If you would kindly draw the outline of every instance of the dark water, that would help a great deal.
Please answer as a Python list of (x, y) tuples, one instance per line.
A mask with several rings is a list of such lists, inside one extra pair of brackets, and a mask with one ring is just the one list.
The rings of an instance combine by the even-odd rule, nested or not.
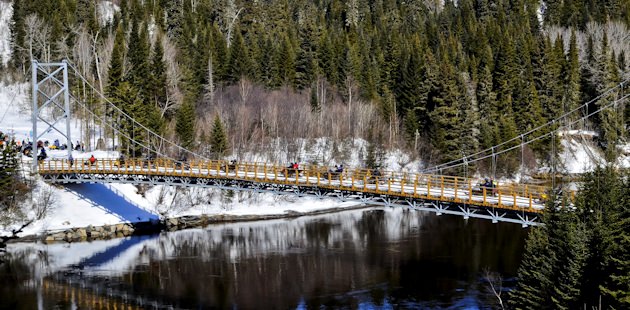
[(485, 269), (502, 275), (504, 288), (512, 286), (527, 231), (514, 224), (496, 224), (483, 220), (467, 220), (454, 216), (443, 216), (399, 209), (373, 209), (286, 220), (215, 225), (202, 229), (173, 232), (132, 238), (69, 244), (15, 244), (9, 246), (9, 255), (0, 267), (0, 307), (7, 309), (133, 309), (174, 308), (196, 309), (219, 308), (247, 309), (380, 308), (480, 309), (492, 308), (497, 300), (488, 291), (488, 285), (483, 276)]

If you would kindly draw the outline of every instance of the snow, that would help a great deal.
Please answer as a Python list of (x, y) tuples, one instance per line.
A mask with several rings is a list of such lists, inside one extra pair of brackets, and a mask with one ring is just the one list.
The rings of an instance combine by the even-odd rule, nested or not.
[(10, 58), (11, 53), (10, 38), (10, 29), (8, 26), (12, 16), (13, 12), (12, 2), (10, 3), (0, 1), (0, 25), (3, 25), (0, 28), (0, 59), (2, 59), (2, 63), (0, 65), (6, 65)]
[(105, 25), (108, 23), (113, 21), (114, 15), (114, 14), (120, 10), (119, 6), (115, 4), (111, 1), (100, 1), (98, 4), (97, 9), (99, 13), (99, 21), (101, 25)]
[(572, 174), (581, 174), (590, 171), (599, 164), (603, 164), (604, 160), (599, 149), (592, 143), (586, 141), (568, 137), (560, 141), (563, 148), (562, 152), (560, 155), (561, 161), (567, 173)]
[[(40, 268), (39, 274), (44, 275), (76, 267), (80, 268), (83, 274), (122, 274), (152, 260), (167, 259), (177, 255), (177, 246), (184, 240), (192, 247), (202, 249), (225, 248), (230, 260), (234, 262), (245, 259), (278, 253), (296, 252), (309, 245), (308, 234), (309, 224), (324, 218), (333, 225), (339, 227), (323, 238), (317, 240), (318, 244), (332, 249), (342, 243), (357, 248), (365, 247), (364, 236), (361, 232), (361, 227), (357, 224), (365, 214), (366, 210), (352, 210), (333, 214), (304, 217), (287, 220), (275, 220), (240, 223), (228, 223), (214, 224), (202, 229), (193, 229), (149, 236), (143, 236), (75, 243), (34, 244), (28, 243), (9, 244), (7, 249), (10, 253), (26, 257), (31, 268)], [(405, 217), (413, 216), (416, 220), (410, 222), (412, 227), (401, 225), (387, 225), (382, 232), (382, 238), (393, 240), (401, 239), (413, 227), (420, 228), (424, 223), (426, 215), (407, 211), (402, 208), (379, 208), (388, 223), (406, 223)], [(200, 258), (209, 261), (217, 258), (201, 255)], [(224, 242), (227, 235), (235, 242)], [(36, 253), (45, 253), (48, 255), (36, 255)], [(46, 259), (46, 263), (41, 262), (42, 257)]]
[[(138, 187), (128, 184), (80, 184), (61, 186), (52, 186), (40, 180), (35, 180), (36, 190), (52, 189), (55, 202), (48, 216), (25, 228), (21, 236), (38, 234), (44, 231), (58, 231), (74, 227), (97, 226), (129, 222), (154, 220), (162, 216), (178, 216), (207, 214), (252, 215), (282, 214), (288, 211), (305, 212), (349, 205), (340, 203), (334, 200), (295, 199), (267, 194), (256, 195), (237, 192), (233, 199), (227, 199), (224, 193), (218, 190), (172, 188), (165, 186), (157, 186), (150, 188), (143, 194), (138, 194)], [(0, 130), (20, 141), (32, 140), (32, 125), (30, 117), (28, 83), (13, 85), (0, 85)], [(73, 157), (77, 160), (85, 159), (93, 155), (97, 158), (117, 158), (119, 153), (111, 151), (91, 151), (87, 152), (73, 151)], [(54, 129), (43, 135), (39, 140), (51, 142), (58, 138), (62, 142), (66, 139)], [(67, 151), (55, 150), (48, 150), (49, 159), (67, 158)], [(81, 128), (78, 122), (71, 122), (71, 136), (80, 137)], [(32, 158), (23, 157), (23, 169), (28, 172)], [(18, 226), (0, 227), (0, 234), (5, 234)], [(39, 128), (46, 128), (44, 122), (39, 122)], [(62, 130), (66, 125), (61, 121)]]

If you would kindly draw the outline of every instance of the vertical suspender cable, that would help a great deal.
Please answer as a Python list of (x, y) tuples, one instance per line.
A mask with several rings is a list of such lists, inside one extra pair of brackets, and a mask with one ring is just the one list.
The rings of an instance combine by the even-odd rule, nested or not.
[(492, 147), (492, 176), (493, 180), (496, 180), (496, 160), (495, 147)]

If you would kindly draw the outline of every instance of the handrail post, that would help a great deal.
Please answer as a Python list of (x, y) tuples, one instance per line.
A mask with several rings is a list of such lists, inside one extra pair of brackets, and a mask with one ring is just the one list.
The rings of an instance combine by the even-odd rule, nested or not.
[(487, 195), (486, 190), (487, 192), (487, 189), (484, 185), (483, 190), (483, 205), (485, 206), (487, 203), (486, 199)]
[(405, 193), (404, 189), (405, 181), (405, 177), (406, 177), (404, 174), (400, 181), (400, 185), (401, 189), (400, 191), (401, 195), (404, 195)]
[(444, 197), (444, 176), (441, 176), (441, 191), (440, 198), (443, 199)]
[(413, 196), (416, 197), (417, 197), (417, 193), (418, 179), (419, 176), (416, 173), (415, 177), (414, 184)]
[(265, 161), (264, 168), (264, 180), (267, 181), (267, 164)]
[(472, 179), (469, 179), (468, 182), (468, 189), (469, 189), (468, 193), (469, 199), (469, 203), (472, 203)]
[(454, 201), (457, 201), (458, 187), (458, 178), (455, 178), (454, 181)]
[(516, 196), (517, 198), (516, 192), (513, 192), (513, 205), (516, 209), (517, 205), (517, 200)]
[(431, 191), (431, 175), (428, 175), (427, 178), (427, 198), (430, 198), (431, 196), (430, 189)]

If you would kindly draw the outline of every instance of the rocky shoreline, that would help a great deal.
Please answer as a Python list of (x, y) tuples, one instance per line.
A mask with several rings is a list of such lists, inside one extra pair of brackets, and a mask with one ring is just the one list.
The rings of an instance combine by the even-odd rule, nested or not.
[(166, 231), (173, 231), (194, 228), (200, 228), (211, 224), (235, 222), (258, 221), (265, 220), (297, 218), (303, 216), (310, 216), (352, 210), (370, 208), (373, 206), (360, 204), (355, 206), (333, 208), (307, 212), (300, 212), (289, 210), (282, 214), (254, 215), (228, 215), (224, 214), (174, 217), (151, 222), (120, 223), (111, 225), (79, 227), (69, 228), (62, 231), (47, 232), (38, 236), (28, 236), (12, 240), (11, 242), (34, 242), (41, 241), (46, 243), (67, 242), (78, 242), (98, 240), (103, 240), (126, 237), (136, 235), (154, 234)]

